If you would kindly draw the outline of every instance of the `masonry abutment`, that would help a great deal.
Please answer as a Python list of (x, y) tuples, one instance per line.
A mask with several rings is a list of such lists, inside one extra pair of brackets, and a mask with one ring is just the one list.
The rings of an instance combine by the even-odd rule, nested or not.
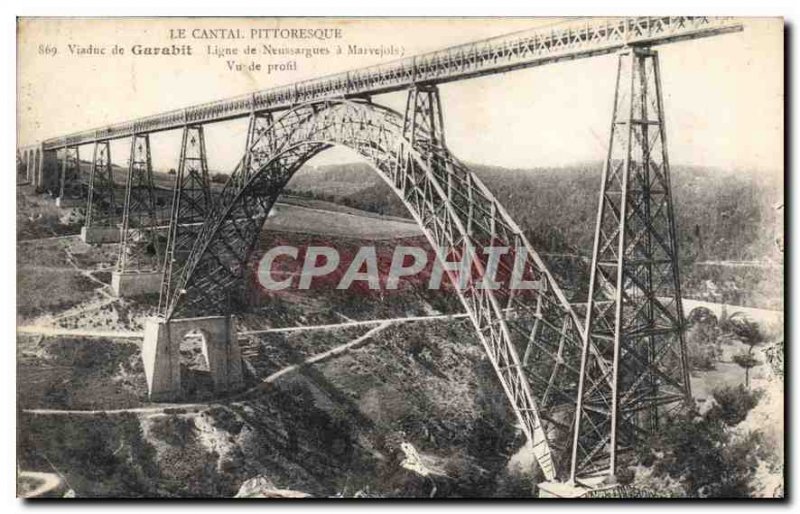
[(142, 352), (149, 397), (152, 401), (173, 401), (182, 399), (180, 347), (186, 335), (196, 331), (201, 332), (205, 340), (204, 353), (216, 395), (238, 391), (244, 385), (241, 356), (235, 329), (235, 318), (226, 316), (212, 316), (210, 317), (175, 319), (169, 320), (159, 317), (148, 318), (145, 324), (145, 333)]

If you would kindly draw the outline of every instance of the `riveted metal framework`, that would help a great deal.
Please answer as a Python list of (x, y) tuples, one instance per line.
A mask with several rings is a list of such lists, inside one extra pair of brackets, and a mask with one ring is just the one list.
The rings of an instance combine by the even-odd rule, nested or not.
[(120, 221), (120, 211), (114, 189), (114, 182), (112, 168), (110, 141), (100, 141), (94, 144), (93, 157), (88, 192), (85, 226), (112, 226)]
[(62, 148), (69, 145), (90, 143), (97, 140), (124, 138), (135, 134), (156, 132), (180, 128), (187, 124), (202, 124), (250, 116), (252, 112), (279, 111), (301, 104), (325, 99), (364, 96), (403, 90), (418, 84), (438, 84), (519, 69), (613, 53), (629, 45), (657, 45), (733, 32), (742, 30), (742, 23), (734, 18), (681, 16), (675, 17), (660, 16), (654, 17), (572, 19), (557, 25), (541, 27), (460, 45), (399, 60), (273, 88), (232, 98), (211, 102), (46, 140), (43, 149)]
[[(631, 48), (619, 54), (617, 81), (608, 153), (604, 168), (595, 237), (581, 368), (583, 381), (577, 399), (577, 429), (574, 434), (571, 478), (594, 473), (615, 474), (619, 455), (634, 448), (658, 426), (660, 412), (690, 398), (688, 367), (683, 333), (684, 321), (681, 301), (677, 246), (657, 53), (644, 48)], [(599, 357), (592, 357), (588, 351), (590, 343), (599, 353)], [(610, 373), (612, 381), (601, 380)]]
[[(275, 152), (243, 186), (235, 176), (228, 181), (214, 212), (202, 230), (170, 298), (167, 318), (225, 311), (230, 293), (239, 287), (250, 256), (269, 211), (288, 180), (307, 160), (333, 145), (346, 145), (366, 159), (400, 198), (421, 227), (441, 260), (467, 255), (475, 278), (458, 293), (495, 368), (545, 476), (553, 478), (556, 471), (550, 445), (567, 448), (578, 378), (577, 362), (581, 346), (578, 320), (558, 286), (517, 225), (476, 176), (447, 151), (440, 130), (442, 117), (435, 88), (416, 88), (409, 93), (408, 112), (403, 116), (383, 107), (359, 101), (327, 101), (300, 106), (278, 117), (264, 135)], [(506, 287), (496, 290), (477, 287), (487, 267), (478, 250), (489, 244), (508, 247), (520, 254), (521, 276), (538, 281), (538, 288), (519, 292)], [(505, 260), (498, 263), (499, 274), (513, 274), (512, 262)], [(523, 352), (534, 356), (525, 367), (521, 361)]]
[(58, 197), (63, 199), (68, 198), (79, 198), (82, 194), (81, 173), (80, 154), (78, 146), (71, 146), (65, 147), (62, 153), (62, 159), (59, 180), (59, 192)]
[(249, 122), (244, 155), (240, 166), (242, 166), (242, 172), (233, 175), (239, 182), (236, 186), (243, 187), (254, 173), (256, 173), (275, 151), (273, 139), (270, 137), (268, 132), (274, 121), (272, 113), (268, 112), (257, 113), (253, 112), (250, 117)]
[(212, 204), (204, 132), (202, 126), (191, 125), (184, 128), (183, 132), (179, 163), (175, 181), (164, 263), (164, 273), (160, 298), (159, 313), (164, 315), (167, 307), (166, 300), (172, 293), (172, 276), (179, 276), (198, 234), (210, 211)]
[[(466, 281), (448, 268), (450, 281), (464, 287), (456, 289), (547, 480), (569, 468), (572, 480), (595, 473), (615, 473), (618, 458), (656, 428), (664, 412), (689, 396), (675, 229), (657, 55), (646, 47), (742, 30), (742, 23), (732, 18), (686, 17), (640, 17), (578, 20), (461, 45), (408, 58), (158, 114), (44, 141), (39, 165), (57, 150), (65, 153), (59, 189), (80, 181), (66, 180), (68, 165), (79, 175), (78, 145), (97, 142), (90, 192), (90, 219), (95, 223), (104, 169), (110, 178), (109, 140), (131, 137), (131, 153), (126, 186), (118, 271), (165, 265), (159, 311), (166, 319), (228, 313), (232, 295), (237, 297), (266, 218), (285, 185), (307, 160), (335, 145), (346, 146), (365, 159), (401, 199), (442, 261), (466, 260), (474, 278)], [(438, 84), (621, 51), (609, 144), (597, 220), (586, 322), (583, 326), (560, 289), (515, 222), (479, 179), (446, 149)], [(160, 245), (155, 235), (157, 209), (150, 157), (149, 134), (179, 128), (185, 129), (173, 200), (166, 256), (159, 258)], [(216, 200), (210, 200), (202, 125), (250, 116), (243, 158)], [(393, 91), (409, 91), (403, 115), (361, 99)], [(518, 274), (536, 284), (531, 290), (479, 287), (488, 276), (512, 276)], [(493, 262), (485, 253), (487, 247), (507, 247), (510, 252)], [(98, 148), (106, 148), (106, 160), (98, 159)]]
[(119, 272), (132, 271), (152, 271), (159, 268), (162, 261), (159, 256), (163, 250), (157, 239), (156, 227), (157, 223), (156, 212), (157, 208), (153, 178), (149, 134), (136, 134), (131, 139), (130, 155), (126, 186), (117, 268)]

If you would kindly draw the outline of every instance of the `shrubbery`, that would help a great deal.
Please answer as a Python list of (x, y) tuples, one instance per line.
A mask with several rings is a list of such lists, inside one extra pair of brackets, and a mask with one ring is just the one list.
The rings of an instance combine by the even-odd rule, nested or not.
[(730, 429), (744, 419), (749, 411), (757, 404), (761, 394), (739, 387), (714, 390), (716, 405), (702, 415), (696, 410), (692, 409), (667, 420), (659, 435), (644, 446), (646, 453), (640, 457), (643, 463), (652, 463), (655, 478), (667, 476), (682, 483), (688, 497), (736, 498), (751, 496), (753, 489), (752, 482), (760, 461), (764, 457), (762, 447), (763, 438), (760, 432), (751, 432), (741, 435)]
[(704, 415), (710, 419), (717, 419), (729, 426), (735, 426), (744, 420), (751, 409), (755, 407), (763, 396), (763, 392), (759, 390), (753, 391), (749, 390), (740, 384), (736, 387), (724, 387), (715, 389), (712, 394), (716, 404)]

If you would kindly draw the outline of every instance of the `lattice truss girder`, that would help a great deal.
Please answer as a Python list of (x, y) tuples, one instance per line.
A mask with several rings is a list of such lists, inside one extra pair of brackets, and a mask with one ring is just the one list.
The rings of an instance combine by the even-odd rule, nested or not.
[[(586, 381), (579, 402), (579, 428), (573, 442), (572, 476), (616, 471), (617, 455), (633, 448), (657, 427), (659, 414), (689, 397), (689, 388), (681, 307), (676, 241), (657, 54), (646, 49), (634, 48), (620, 52), (609, 149), (604, 169), (593, 256), (587, 317), (588, 337), (600, 356), (587, 355), (583, 375)], [(603, 379), (611, 374), (611, 383)]]
[(85, 224), (87, 227), (96, 226), (112, 226), (120, 222), (121, 209), (118, 204), (118, 196), (115, 192), (115, 187), (112, 168), (110, 140), (96, 142), (94, 146), (87, 201), (87, 208)]
[(121, 272), (130, 271), (152, 271), (160, 269), (163, 262), (163, 243), (158, 239), (157, 224), (157, 207), (150, 149), (150, 139), (148, 134), (136, 134), (131, 139), (131, 144), (121, 227), (121, 240), (116, 269)]
[(44, 142), (44, 149), (55, 149), (70, 145), (91, 143), (99, 139), (115, 139), (139, 133), (177, 129), (188, 123), (201, 124), (248, 116), (252, 111), (289, 109), (299, 104), (358, 95), (372, 95), (405, 89), (419, 83), (447, 82), (521, 68), (612, 53), (628, 45), (659, 44), (711, 36), (742, 30), (742, 22), (733, 18), (696, 16), (653, 16), (649, 17), (573, 19), (557, 26), (540, 27), (413, 56), (398, 60), (296, 83), (282, 85), (258, 92), (201, 104), (51, 139)]
[[(435, 89), (419, 87), (411, 90), (405, 117), (383, 107), (359, 101), (327, 101), (299, 106), (279, 116), (256, 144), (270, 148), (270, 159), (245, 181), (238, 177), (246, 167), (240, 166), (227, 183), (210, 219), (205, 223), (171, 297), (166, 317), (199, 315), (211, 312), (224, 312), (231, 293), (238, 288), (268, 212), (291, 177), (310, 158), (334, 144), (348, 146), (367, 160), (403, 201), (442, 260), (470, 251), (473, 279), (459, 295), (496, 370), (521, 427), (531, 443), (539, 463), (548, 479), (556, 475), (551, 446), (568, 446), (579, 373), (577, 367), (581, 346), (577, 318), (547, 269), (516, 224), (476, 176), (448, 152), (444, 144), (439, 99)], [(487, 268), (478, 250), (489, 245), (509, 247), (525, 253), (522, 278), (541, 281), (538, 290), (512, 291), (506, 286), (496, 290), (476, 288)], [(500, 261), (496, 276), (512, 274), (513, 259)]]

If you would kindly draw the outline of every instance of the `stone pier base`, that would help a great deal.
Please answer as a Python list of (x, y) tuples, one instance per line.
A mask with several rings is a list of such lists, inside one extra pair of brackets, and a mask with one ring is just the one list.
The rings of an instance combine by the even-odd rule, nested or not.
[(149, 294), (159, 294), (161, 290), (162, 271), (127, 271), (123, 272), (115, 271), (112, 274), (112, 279), (111, 283), (113, 294), (117, 297), (128, 297), (139, 296)]
[(216, 316), (200, 318), (174, 319), (167, 321), (161, 318), (151, 318), (146, 320), (142, 355), (148, 388), (149, 398), (153, 401), (173, 401), (181, 398), (180, 346), (188, 332), (199, 331), (204, 339), (203, 352), (206, 358), (216, 393), (234, 392), (244, 385), (240, 351), (236, 337), (235, 322), (233, 317)]
[(120, 230), (118, 227), (106, 226), (90, 226), (92, 227), (83, 226), (81, 229), (81, 239), (84, 243), (91, 244), (95, 244), (116, 243), (120, 242)]
[(537, 484), (539, 498), (562, 498), (569, 499), (580, 498), (590, 492), (590, 489), (577, 484), (573, 485), (564, 482), (550, 481)]
[(616, 487), (616, 481), (611, 477), (603, 475), (582, 479), (574, 483), (566, 482), (560, 482), (555, 480), (544, 482), (537, 484), (539, 498), (552, 498), (573, 499), (586, 497), (590, 493)]

